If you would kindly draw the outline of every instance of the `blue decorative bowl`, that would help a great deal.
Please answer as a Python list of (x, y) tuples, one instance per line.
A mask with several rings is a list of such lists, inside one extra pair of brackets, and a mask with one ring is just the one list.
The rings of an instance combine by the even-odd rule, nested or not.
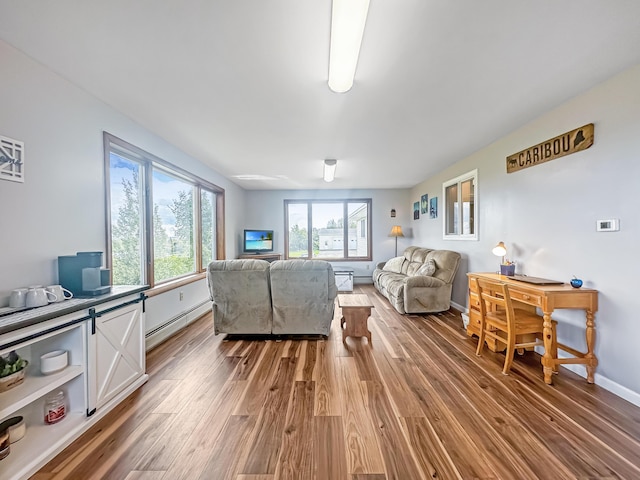
[(577, 278), (574, 278), (570, 280), (570, 282), (571, 286), (575, 288), (579, 288), (583, 285), (583, 281), (582, 280)]

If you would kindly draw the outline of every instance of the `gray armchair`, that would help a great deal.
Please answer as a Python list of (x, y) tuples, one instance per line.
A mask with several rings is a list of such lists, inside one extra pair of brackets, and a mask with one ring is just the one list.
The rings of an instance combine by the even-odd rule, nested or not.
[(272, 325), (272, 309), (270, 291), (269, 273), (270, 264), (263, 260), (221, 260), (210, 262), (207, 271), (207, 280), (213, 305), (214, 330), (216, 334), (222, 333), (237, 334), (270, 334)]

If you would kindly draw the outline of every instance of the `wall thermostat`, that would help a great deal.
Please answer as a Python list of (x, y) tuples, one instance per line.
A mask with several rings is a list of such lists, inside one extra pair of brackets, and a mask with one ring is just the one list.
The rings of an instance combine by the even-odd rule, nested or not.
[(597, 220), (596, 227), (596, 231), (619, 231), (619, 219), (609, 219), (605, 220)]

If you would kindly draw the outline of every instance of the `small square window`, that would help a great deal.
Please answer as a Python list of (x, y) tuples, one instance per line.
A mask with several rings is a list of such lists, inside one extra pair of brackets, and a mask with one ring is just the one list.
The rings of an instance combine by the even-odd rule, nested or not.
[(462, 240), (478, 240), (478, 234), (477, 236), (478, 226), (477, 221), (478, 217), (477, 210), (478, 201), (477, 190), (477, 169), (443, 183), (444, 212), (443, 239)]

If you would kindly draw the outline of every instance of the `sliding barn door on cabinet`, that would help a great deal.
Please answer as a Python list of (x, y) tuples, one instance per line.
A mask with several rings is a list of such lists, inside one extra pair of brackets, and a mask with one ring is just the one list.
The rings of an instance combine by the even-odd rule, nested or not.
[(142, 298), (138, 300), (131, 300), (94, 313), (94, 317), (89, 335), (90, 350), (89, 369), (89, 414), (100, 408), (142, 376), (145, 371), (145, 334), (143, 305)]

